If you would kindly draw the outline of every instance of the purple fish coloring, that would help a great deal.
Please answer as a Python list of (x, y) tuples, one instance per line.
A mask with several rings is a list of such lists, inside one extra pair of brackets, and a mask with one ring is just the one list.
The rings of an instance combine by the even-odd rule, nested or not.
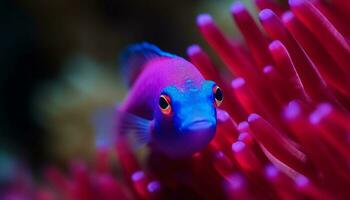
[(183, 58), (164, 52), (155, 46), (148, 43), (143, 43), (129, 46), (122, 55), (121, 64), (125, 79), (130, 88), (129, 92), (124, 100), (118, 109), (117, 128), (119, 136), (133, 134), (141, 144), (148, 144), (153, 150), (172, 158), (187, 157), (201, 150), (208, 145), (215, 135), (217, 122), (216, 112), (218, 107), (223, 100), (223, 92), (213, 81), (205, 80), (195, 66)]

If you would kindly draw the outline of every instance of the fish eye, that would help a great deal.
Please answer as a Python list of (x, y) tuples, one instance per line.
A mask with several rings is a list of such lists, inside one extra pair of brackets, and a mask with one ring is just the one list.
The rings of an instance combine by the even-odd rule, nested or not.
[(220, 87), (218, 86), (214, 86), (213, 89), (214, 97), (216, 106), (219, 107), (221, 104), (223, 100), (223, 93)]
[(171, 111), (170, 97), (168, 95), (162, 94), (161, 96), (160, 94), (159, 102), (159, 106), (163, 114), (168, 115), (170, 114), (172, 110)]

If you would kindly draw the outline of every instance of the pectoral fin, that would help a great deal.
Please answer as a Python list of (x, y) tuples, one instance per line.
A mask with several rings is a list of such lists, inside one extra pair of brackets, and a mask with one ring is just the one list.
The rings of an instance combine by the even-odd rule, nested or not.
[(118, 134), (124, 135), (125, 136), (129, 138), (131, 138), (132, 142), (136, 141), (136, 146), (143, 145), (150, 143), (151, 137), (151, 125), (152, 121), (151, 121), (130, 113), (121, 111), (118, 111), (118, 117), (117, 128)]

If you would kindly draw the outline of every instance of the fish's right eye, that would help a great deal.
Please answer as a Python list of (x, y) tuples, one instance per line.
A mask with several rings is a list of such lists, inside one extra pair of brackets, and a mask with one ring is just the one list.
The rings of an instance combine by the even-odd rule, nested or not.
[(219, 107), (221, 104), (223, 100), (223, 93), (219, 86), (214, 86), (213, 90), (214, 94), (215, 102), (216, 107)]
[(159, 106), (163, 114), (168, 115), (171, 113), (171, 109), (170, 98), (168, 95), (161, 94), (163, 95), (160, 95), (159, 102)]

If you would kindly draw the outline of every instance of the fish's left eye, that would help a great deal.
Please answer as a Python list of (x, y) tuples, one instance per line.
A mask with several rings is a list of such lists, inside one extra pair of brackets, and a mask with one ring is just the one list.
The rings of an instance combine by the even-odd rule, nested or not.
[(215, 103), (217, 107), (220, 106), (223, 100), (223, 93), (220, 87), (219, 86), (215, 86), (214, 85), (213, 90), (214, 95)]
[(169, 115), (171, 112), (172, 111), (170, 101), (170, 97), (168, 95), (162, 94), (161, 96), (160, 94), (159, 102), (159, 106), (163, 114)]

